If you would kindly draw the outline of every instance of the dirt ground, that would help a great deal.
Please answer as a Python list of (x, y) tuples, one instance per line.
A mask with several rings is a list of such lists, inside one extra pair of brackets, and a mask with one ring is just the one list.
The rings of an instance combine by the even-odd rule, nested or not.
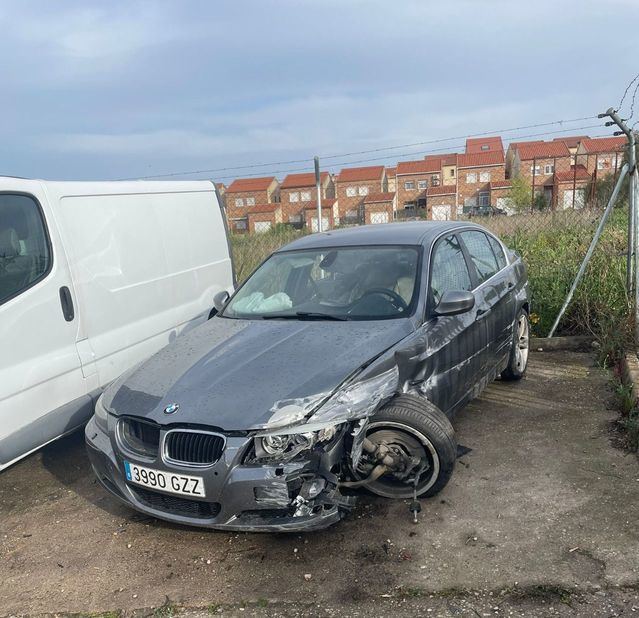
[(325, 531), (307, 534), (266, 535), (213, 532), (163, 523), (129, 510), (101, 490), (90, 473), (81, 435), (69, 436), (0, 474), (0, 615), (117, 611), (168, 618), (179, 610), (188, 615), (415, 615), (639, 615), (639, 465), (637, 458), (613, 447), (609, 426), (614, 417), (607, 374), (595, 366), (591, 356), (579, 352), (533, 353), (528, 377), (517, 385), (497, 382), (454, 420), (459, 443), (470, 450), (460, 457), (453, 479), (440, 495), (424, 502), (419, 524), (413, 525), (406, 503), (363, 496), (350, 518)]

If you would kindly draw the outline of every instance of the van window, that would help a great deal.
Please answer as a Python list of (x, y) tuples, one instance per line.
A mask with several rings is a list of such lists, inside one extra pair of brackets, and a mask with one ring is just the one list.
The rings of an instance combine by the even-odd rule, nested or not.
[(39, 206), (33, 198), (24, 195), (0, 194), (0, 304), (19, 294), (33, 285), (48, 272), (51, 264), (51, 257), (47, 235)]
[(498, 272), (499, 268), (493, 251), (487, 237), (483, 232), (477, 231), (466, 231), (459, 234), (467, 249), (471, 259), (475, 267), (478, 277), (480, 283), (484, 282)]

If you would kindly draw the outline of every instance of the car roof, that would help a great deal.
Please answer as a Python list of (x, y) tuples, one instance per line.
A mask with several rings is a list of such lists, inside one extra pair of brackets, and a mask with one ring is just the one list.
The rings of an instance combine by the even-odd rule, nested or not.
[(345, 228), (304, 236), (282, 247), (278, 251), (286, 251), (302, 249), (343, 246), (380, 245), (412, 245), (429, 244), (443, 233), (463, 228), (484, 229), (477, 225), (466, 222), (440, 221), (419, 221), (417, 222), (407, 222), (369, 225)]

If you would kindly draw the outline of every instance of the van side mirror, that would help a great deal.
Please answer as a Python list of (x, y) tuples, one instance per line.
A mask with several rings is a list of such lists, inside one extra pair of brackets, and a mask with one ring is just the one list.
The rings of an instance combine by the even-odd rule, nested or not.
[(230, 298), (230, 296), (227, 290), (223, 290), (214, 295), (213, 302), (214, 307), (217, 312), (221, 312), (224, 308), (228, 302)]
[(472, 292), (464, 291), (446, 291), (442, 296), (434, 311), (437, 316), (449, 316), (461, 314), (469, 311), (475, 306), (475, 298)]

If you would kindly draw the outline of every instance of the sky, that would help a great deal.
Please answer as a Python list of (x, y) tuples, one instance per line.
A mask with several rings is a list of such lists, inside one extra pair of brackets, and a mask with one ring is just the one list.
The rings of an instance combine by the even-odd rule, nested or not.
[[(386, 0), (236, 0), (155, 2), (117, 1), (3, 1), (0, 5), (0, 119), (0, 174), (51, 179), (116, 179), (208, 170), (174, 178), (209, 178), (227, 183), (237, 176), (277, 174), (312, 169), (312, 156), (321, 155), (323, 168), (337, 171), (342, 165), (391, 164), (396, 161), (421, 158), (427, 152), (462, 150), (465, 135), (592, 116), (618, 104), (626, 84), (639, 72), (639, 38), (630, 29), (639, 22), (639, 1), (505, 0)], [(570, 134), (606, 135), (601, 121), (594, 119), (501, 133), (506, 141), (550, 131), (565, 131), (529, 139), (544, 139)], [(342, 156), (347, 153), (418, 143), (431, 143), (359, 155)]]

